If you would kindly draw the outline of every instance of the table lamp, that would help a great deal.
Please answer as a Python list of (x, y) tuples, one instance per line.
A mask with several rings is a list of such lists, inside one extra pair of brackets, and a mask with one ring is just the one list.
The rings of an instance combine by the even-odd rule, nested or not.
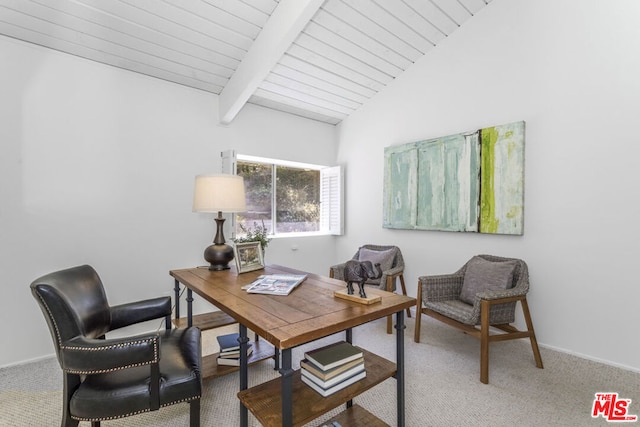
[(210, 263), (209, 270), (220, 270), (229, 269), (228, 263), (234, 258), (233, 248), (225, 243), (223, 228), (225, 219), (221, 216), (223, 212), (242, 212), (246, 210), (244, 183), (243, 177), (227, 174), (196, 175), (193, 202), (193, 212), (212, 213), (218, 212), (216, 220), (217, 229), (213, 244), (207, 247), (204, 252), (204, 259)]

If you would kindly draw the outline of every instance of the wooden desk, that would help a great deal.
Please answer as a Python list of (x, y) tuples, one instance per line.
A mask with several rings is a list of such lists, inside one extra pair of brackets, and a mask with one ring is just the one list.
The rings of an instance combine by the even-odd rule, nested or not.
[[(416, 299), (376, 289), (366, 289), (369, 294), (382, 296), (381, 303), (366, 305), (335, 298), (332, 292), (345, 288), (345, 282), (280, 266), (268, 265), (265, 269), (238, 275), (235, 270), (211, 271), (205, 268), (196, 268), (170, 271), (178, 290), (180, 282), (187, 287), (188, 315), (190, 324), (192, 316), (191, 309), (192, 291), (209, 302), (240, 323), (241, 358), (240, 363), (240, 378), (241, 426), (247, 426), (249, 409), (264, 426), (297, 426), (305, 424), (343, 403), (347, 403), (347, 411), (343, 418), (352, 421), (357, 417), (370, 425), (372, 415), (362, 408), (351, 403), (352, 398), (392, 376), (397, 380), (397, 426), (405, 426), (404, 401), (404, 310), (416, 304)], [(397, 362), (393, 363), (365, 350), (365, 360), (366, 378), (326, 398), (322, 397), (300, 381), (300, 372), (292, 369), (291, 350), (295, 347), (346, 330), (346, 339), (351, 343), (351, 328), (396, 313), (396, 342)], [(249, 389), (248, 385), (246, 349), (247, 341), (247, 327), (281, 351), (282, 357), (281, 377)], [(308, 274), (308, 278), (288, 296), (276, 296), (257, 294), (248, 294), (240, 288), (253, 281), (261, 274), (288, 274)]]

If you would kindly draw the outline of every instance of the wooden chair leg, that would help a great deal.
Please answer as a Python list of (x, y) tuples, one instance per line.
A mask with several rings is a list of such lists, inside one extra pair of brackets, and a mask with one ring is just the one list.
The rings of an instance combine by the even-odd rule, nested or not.
[(481, 300), (481, 334), (480, 338), (481, 342), (480, 367), (480, 381), (485, 384), (488, 384), (489, 366), (489, 325), (490, 303), (486, 300)]
[(422, 312), (421, 308), (422, 304), (421, 290), (422, 288), (420, 283), (418, 283), (416, 309), (416, 314), (415, 312), (416, 318), (415, 325), (414, 338), (414, 342), (419, 343), (420, 341), (420, 334), (421, 322)]
[[(395, 276), (388, 276), (386, 282), (386, 291), (391, 292), (393, 292), (393, 284), (395, 280)], [(387, 317), (387, 334), (392, 334), (392, 324), (393, 322), (392, 317), (391, 315)]]
[(521, 301), (523, 313), (527, 327), (528, 332), (530, 333), (530, 340), (536, 364), (537, 367), (543, 369), (543, 364), (539, 350), (530, 314), (527, 301), (525, 296)]

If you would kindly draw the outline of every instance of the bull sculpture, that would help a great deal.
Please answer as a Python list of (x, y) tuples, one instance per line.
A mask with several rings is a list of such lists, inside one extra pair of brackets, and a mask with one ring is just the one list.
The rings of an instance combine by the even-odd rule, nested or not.
[(344, 279), (347, 283), (347, 292), (350, 296), (354, 294), (353, 282), (357, 283), (359, 288), (359, 294), (361, 298), (367, 298), (364, 288), (365, 282), (370, 279), (379, 279), (382, 275), (382, 271), (379, 263), (375, 263), (375, 271), (374, 266), (371, 261), (366, 261), (350, 260), (345, 263), (344, 272)]

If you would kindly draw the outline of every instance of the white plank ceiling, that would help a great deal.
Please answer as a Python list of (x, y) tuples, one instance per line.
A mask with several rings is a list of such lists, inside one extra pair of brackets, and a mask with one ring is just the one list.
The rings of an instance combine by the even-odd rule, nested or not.
[(0, 34), (96, 61), (220, 95), (220, 122), (229, 123), (247, 102), (332, 124), (342, 121), (490, 2), (492, 0), (0, 0)]

